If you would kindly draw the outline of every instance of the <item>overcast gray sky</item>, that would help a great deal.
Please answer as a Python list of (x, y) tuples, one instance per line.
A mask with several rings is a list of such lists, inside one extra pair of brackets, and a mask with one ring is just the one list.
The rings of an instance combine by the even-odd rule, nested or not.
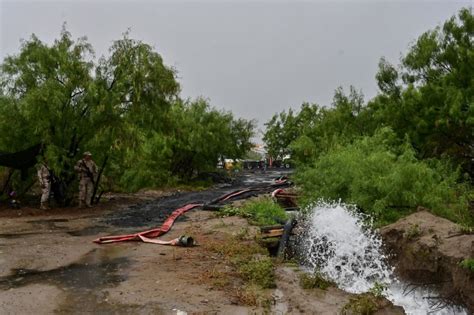
[(65, 20), (74, 37), (87, 36), (98, 56), (106, 53), (113, 40), (119, 39), (124, 31), (131, 27), (131, 37), (142, 40), (154, 46), (167, 63), (178, 70), (183, 97), (207, 96), (215, 107), (233, 111), (239, 117), (258, 119), (260, 127), (275, 113), (291, 107), (298, 108), (303, 101), (326, 105), (330, 105), (335, 87), (352, 85), (362, 90), (367, 99), (374, 96), (377, 90), (374, 78), (379, 58), (383, 56), (397, 64), (401, 55), (421, 33), (438, 25), (464, 7), (472, 6), (473, 2), (448, 0), (438, 1), (419, 0), (403, 1), (376, 0), (290, 1), (173, 1), (113, 1), (109, 0), (81, 1), (64, 0), (60, 1), (10, 1), (0, 0), (1, 22), (0, 58), (19, 52), (20, 39), (28, 38), (33, 32), (43, 41), (50, 43), (57, 37)]

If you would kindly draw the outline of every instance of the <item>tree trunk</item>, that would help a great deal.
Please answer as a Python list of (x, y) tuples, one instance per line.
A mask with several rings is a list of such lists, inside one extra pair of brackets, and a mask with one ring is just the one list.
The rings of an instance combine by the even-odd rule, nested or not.
[(94, 187), (93, 193), (91, 199), (91, 204), (95, 204), (98, 203), (102, 194), (101, 193), (97, 199), (96, 198), (96, 197), (100, 181), (104, 169), (105, 169), (109, 156), (107, 155), (104, 160), (98, 174), (98, 176), (95, 182)]

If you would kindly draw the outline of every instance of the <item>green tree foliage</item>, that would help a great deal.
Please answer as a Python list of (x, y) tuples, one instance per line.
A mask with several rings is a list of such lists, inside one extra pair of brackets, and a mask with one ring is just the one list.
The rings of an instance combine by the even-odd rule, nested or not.
[(23, 42), (20, 52), (5, 59), (0, 68), (0, 132), (8, 137), (0, 137), (0, 151), (18, 151), (36, 143), (44, 143), (50, 166), (70, 185), (75, 179), (73, 166), (86, 150), (93, 151), (95, 160), (100, 164), (107, 158), (106, 182), (115, 189), (135, 190), (144, 187), (159, 186), (178, 180), (188, 180), (200, 172), (214, 169), (219, 157), (224, 156), (240, 158), (249, 150), (255, 122), (234, 118), (231, 113), (218, 111), (210, 107), (206, 100), (184, 101), (179, 98), (180, 87), (176, 79), (176, 71), (164, 64), (161, 56), (148, 44), (129, 38), (128, 33), (111, 45), (109, 56), (95, 59), (93, 49), (84, 37), (74, 41), (64, 26), (59, 38), (51, 45), (44, 44), (34, 35), (28, 40)]
[[(69, 33), (63, 30), (60, 39), (55, 41), (50, 48), (33, 35), (30, 41), (24, 42), (20, 54), (16, 56), (10, 56), (5, 59), (1, 69), (1, 86), (5, 101), (1, 103), (1, 111), (2, 123), (0, 127), (3, 134), (9, 134), (9, 137), (2, 137), (2, 145), (12, 149), (18, 148), (20, 144), (26, 146), (43, 141), (49, 142), (54, 146), (65, 148), (67, 156), (74, 153), (80, 138), (92, 135), (92, 121), (89, 108), (89, 92), (93, 83), (91, 72), (93, 67), (91, 61), (92, 48), (82, 38), (75, 42), (71, 40)], [(17, 130), (12, 131), (11, 124), (22, 126)], [(76, 120), (80, 126), (74, 126), (67, 122)], [(84, 135), (78, 135), (77, 128), (83, 129)]]
[(241, 119), (234, 119), (232, 113), (219, 111), (210, 107), (207, 101), (203, 98), (192, 101), (177, 101), (172, 105), (168, 114), (168, 118), (173, 125), (165, 131), (152, 133), (142, 132), (141, 137), (143, 138), (140, 145), (133, 150), (128, 150), (125, 160), (126, 164), (122, 179), (123, 186), (132, 191), (142, 187), (156, 187), (166, 183), (172, 183), (181, 180), (188, 180), (200, 173), (214, 170), (218, 160), (221, 156), (236, 157), (243, 157), (252, 146), (250, 139), (253, 135), (254, 122)]
[(176, 117), (175, 121), (178, 123), (174, 130), (174, 135), (172, 144), (173, 162), (172, 170), (173, 174), (190, 178), (194, 172), (208, 171), (214, 169), (217, 161), (220, 156), (238, 157), (243, 157), (252, 146), (250, 139), (253, 135), (254, 122), (241, 119), (235, 120), (230, 112), (223, 112), (211, 109), (207, 101), (203, 99), (197, 99), (196, 101), (181, 103), (175, 107), (173, 113)]
[(299, 133), (297, 126), (295, 122), (295, 118), (292, 109), (288, 109), (288, 113), (282, 112), (273, 116), (270, 121), (266, 123), (266, 131), (263, 139), (266, 143), (267, 151), (269, 155), (275, 158), (281, 158), (289, 152), (289, 147), (290, 143), (298, 137)]
[(263, 140), (265, 141), (267, 150), (270, 156), (276, 159), (280, 159), (287, 154), (291, 153), (290, 144), (303, 134), (311, 132), (320, 118), (320, 109), (318, 105), (305, 103), (301, 107), (301, 109), (296, 115), (291, 108), (286, 112), (282, 112), (273, 116), (270, 121), (266, 123), (266, 131)]
[(228, 206), (223, 208), (217, 215), (224, 217), (237, 215), (246, 218), (253, 224), (261, 226), (270, 225), (280, 224), (288, 219), (288, 217), (284, 209), (277, 204), (269, 198), (262, 199), (258, 199), (250, 200), (246, 202), (240, 207), (236, 207)]
[(98, 94), (102, 97), (101, 102), (112, 103), (121, 114), (125, 113), (133, 124), (155, 130), (161, 130), (168, 126), (166, 122), (166, 114), (174, 100), (177, 99), (180, 88), (175, 78), (175, 71), (165, 66), (161, 57), (151, 46), (140, 41), (130, 39), (126, 33), (123, 39), (115, 41), (110, 49), (111, 55), (108, 59), (102, 58), (97, 69), (97, 76), (101, 81), (103, 92)]
[[(321, 107), (315, 104), (304, 103), (299, 112), (294, 113), (292, 109), (273, 116), (271, 120), (266, 124), (266, 131), (264, 137), (268, 153), (275, 158), (281, 158), (287, 154), (294, 153), (293, 157), (297, 163), (307, 161), (309, 156), (317, 156), (339, 141), (348, 141), (354, 137), (363, 133), (366, 127), (364, 123), (366, 117), (360, 117), (363, 109), (363, 95), (351, 86), (349, 94), (347, 96), (342, 88), (338, 88), (335, 92), (331, 108)], [(301, 157), (306, 161), (297, 161)], [(312, 144), (314, 148), (309, 148)]]
[(170, 168), (172, 154), (168, 140), (163, 134), (156, 132), (152, 133), (148, 132), (141, 132), (138, 139), (140, 144), (133, 148), (127, 148), (121, 158), (120, 163), (116, 163), (112, 164), (109, 173), (116, 174), (119, 181), (114, 182), (114, 189), (122, 189), (128, 191), (136, 191), (144, 187), (152, 188), (161, 186), (165, 184), (174, 184), (179, 179), (173, 177)]
[(331, 150), (295, 176), (296, 182), (302, 184), (306, 201), (310, 202), (320, 198), (335, 200), (341, 199), (346, 202), (355, 204), (366, 213), (373, 214), (379, 223), (389, 223), (403, 215), (412, 211), (418, 206), (427, 207), (437, 214), (458, 222), (465, 222), (470, 220), (466, 200), (458, 194), (464, 189), (457, 182), (458, 174), (443, 163), (431, 161), (420, 161), (415, 157), (415, 153), (410, 144), (406, 143), (400, 146), (394, 145), (397, 140), (396, 135), (391, 129), (386, 128), (378, 131), (371, 137), (363, 137), (348, 145)]
[(292, 160), (299, 165), (303, 166), (311, 162), (315, 158), (316, 152), (315, 153), (316, 146), (312, 139), (308, 136), (302, 135), (290, 144), (290, 148), (292, 153)]
[(462, 9), (457, 16), (446, 21), (443, 26), (422, 34), (410, 48), (398, 71), (383, 59), (379, 65), (379, 71), (376, 77), (381, 92), (368, 106), (377, 123), (391, 126), (402, 137), (408, 134), (420, 158), (448, 156), (464, 167), (473, 177), (474, 139), (474, 63), (474, 17), (468, 9)]
[[(366, 104), (362, 94), (351, 87), (347, 95), (340, 87), (336, 90), (332, 105), (328, 107), (311, 106), (313, 115), (307, 115), (308, 105), (304, 104), (298, 114), (291, 110), (275, 115), (267, 125), (265, 139), (270, 154), (281, 152), (291, 152), (298, 168), (296, 177), (305, 192), (307, 199), (322, 197), (355, 203), (365, 211), (373, 213), (383, 222), (388, 222), (402, 214), (409, 212), (420, 205), (431, 208), (436, 213), (459, 222), (473, 223), (467, 211), (469, 185), (474, 176), (474, 19), (470, 9), (463, 9), (440, 27), (422, 34), (409, 49), (399, 66), (394, 66), (382, 57), (376, 79), (380, 92)], [(457, 184), (467, 178), (466, 184)]]
[(107, 128), (107, 124), (95, 126), (93, 113), (98, 104), (92, 102), (94, 86), (92, 56), (93, 52), (91, 47), (83, 37), (75, 42), (64, 28), (59, 38), (49, 47), (33, 35), (30, 40), (23, 43), (21, 51), (18, 55), (7, 57), (1, 67), (1, 86), (5, 101), (0, 103), (0, 115), (2, 119), (0, 125), (0, 132), (9, 137), (1, 137), (1, 147), (10, 150), (19, 150), (40, 142), (49, 144), (47, 154), (50, 160), (50, 164), (61, 172), (66, 182), (71, 182), (73, 178), (73, 160), (80, 145), (88, 138), (92, 137), (95, 129)]
[(390, 126), (402, 140), (407, 134), (419, 158), (448, 157), (460, 165), (473, 177), (474, 139), (474, 50), (473, 44), (474, 32), (474, 17), (468, 9), (462, 9), (457, 16), (446, 21), (443, 26), (427, 32), (420, 36), (402, 59), (402, 63), (397, 69), (382, 57), (379, 63), (379, 70), (376, 77), (380, 93), (365, 106), (362, 94), (351, 87), (349, 94), (345, 94), (341, 88), (337, 88), (331, 108), (313, 105), (315, 115), (308, 120), (300, 119), (300, 115), (306, 117), (307, 104), (303, 104), (300, 112), (296, 114), (291, 110), (276, 115), (268, 122), (265, 138), (270, 154), (289, 151), (290, 144), (300, 136), (305, 135), (310, 137), (320, 151), (335, 142), (349, 142), (357, 136), (364, 135), (372, 135), (380, 126)]

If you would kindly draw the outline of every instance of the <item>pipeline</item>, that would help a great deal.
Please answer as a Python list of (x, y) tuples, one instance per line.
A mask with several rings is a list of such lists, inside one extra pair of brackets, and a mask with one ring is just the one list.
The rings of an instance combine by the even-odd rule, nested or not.
[[(246, 189), (234, 191), (219, 197), (206, 205), (202, 204), (197, 204), (191, 203), (175, 210), (173, 212), (164, 222), (161, 227), (137, 233), (132, 234), (120, 235), (101, 237), (93, 241), (98, 244), (104, 244), (128, 241), (139, 241), (163, 245), (185, 246), (192, 246), (195, 241), (191, 238), (192, 242), (184, 242), (182, 237), (170, 241), (154, 240), (154, 239), (167, 233), (171, 228), (177, 218), (188, 211), (200, 207), (212, 205), (216, 206), (216, 204), (226, 201), (249, 192), (262, 190), (262, 188), (249, 188)], [(278, 185), (284, 184), (283, 182), (279, 182)], [(269, 187), (274, 187), (273, 185)]]
[(286, 254), (286, 252), (288, 245), (289, 240), (292, 230), (296, 224), (297, 223), (295, 219), (292, 218), (287, 221), (283, 227), (283, 233), (281, 237), (279, 242), (279, 246), (277, 252), (277, 256), (280, 258), (284, 259)]
[(260, 189), (256, 188), (252, 188), (254, 189), (247, 189), (234, 191), (227, 194), (225, 194), (209, 202), (207, 205), (214, 205), (221, 202), (226, 201), (230, 199), (241, 195), (248, 192), (254, 191), (258, 191)]

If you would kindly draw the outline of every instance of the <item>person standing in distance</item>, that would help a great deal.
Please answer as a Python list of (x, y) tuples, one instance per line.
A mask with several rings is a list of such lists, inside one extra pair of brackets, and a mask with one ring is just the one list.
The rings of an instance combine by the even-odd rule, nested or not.
[(83, 156), (83, 158), (77, 162), (74, 168), (77, 173), (78, 171), (79, 179), (79, 206), (81, 209), (84, 205), (88, 207), (92, 207), (91, 200), (95, 183), (95, 180), (97, 176), (97, 167), (95, 163), (92, 159), (92, 155), (90, 152), (86, 151)]
[(40, 184), (42, 193), (40, 201), (40, 209), (43, 210), (48, 210), (49, 208), (48, 204), (49, 202), (51, 187), (51, 181), (50, 170), (48, 166), (46, 158), (42, 158), (44, 159), (41, 161), (39, 166), (37, 172), (38, 179)]

